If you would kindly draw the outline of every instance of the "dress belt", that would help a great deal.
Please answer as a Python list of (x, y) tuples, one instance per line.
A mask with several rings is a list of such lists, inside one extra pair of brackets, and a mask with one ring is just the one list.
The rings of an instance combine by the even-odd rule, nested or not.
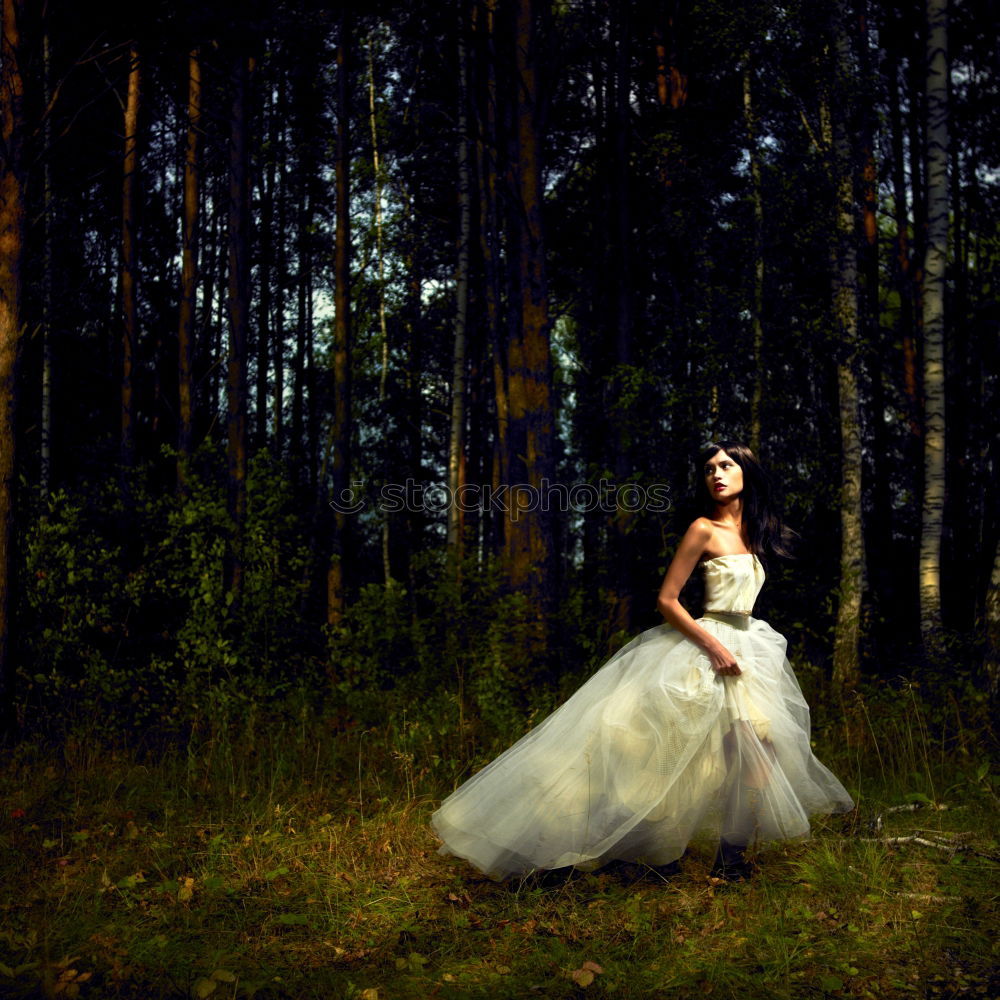
[(751, 618), (750, 612), (726, 612), (722, 611), (706, 610), (703, 615), (704, 618), (711, 619), (741, 630), (749, 630), (750, 626)]

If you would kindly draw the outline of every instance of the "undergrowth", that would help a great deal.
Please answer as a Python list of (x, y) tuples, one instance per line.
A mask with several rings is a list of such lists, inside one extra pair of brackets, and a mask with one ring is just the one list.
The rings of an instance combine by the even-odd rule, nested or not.
[[(615, 864), (593, 874), (551, 872), (497, 885), (455, 859), (440, 856), (426, 821), (438, 800), (505, 742), (481, 742), (454, 698), (404, 709), (384, 701), (386, 723), (362, 726), (300, 708), (171, 740), (160, 737), (120, 744), (80, 727), (56, 745), (37, 739), (9, 750), (0, 773), (0, 995), (12, 997), (422, 998), (427, 997), (969, 997), (997, 995), (997, 826), (1000, 784), (983, 719), (960, 711), (947, 725), (912, 686), (872, 690), (845, 708), (841, 722), (821, 724), (817, 754), (847, 783), (859, 806), (847, 817), (817, 821), (811, 841), (764, 847), (752, 882), (731, 887), (708, 876), (713, 844), (694, 844), (673, 877), (637, 865)], [(932, 845), (892, 839), (919, 836)]]

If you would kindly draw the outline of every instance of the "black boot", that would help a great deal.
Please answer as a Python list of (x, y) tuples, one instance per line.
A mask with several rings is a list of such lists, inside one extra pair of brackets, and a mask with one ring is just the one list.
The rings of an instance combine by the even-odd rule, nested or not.
[(732, 844), (722, 838), (711, 870), (709, 875), (732, 882), (748, 881), (752, 874), (752, 866), (745, 856), (745, 847)]

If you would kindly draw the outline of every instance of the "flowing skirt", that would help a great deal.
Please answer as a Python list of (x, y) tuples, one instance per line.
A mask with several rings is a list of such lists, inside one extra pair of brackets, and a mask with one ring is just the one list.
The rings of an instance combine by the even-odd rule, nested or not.
[(570, 865), (592, 870), (614, 859), (664, 865), (680, 857), (691, 839), (701, 834), (742, 846), (761, 841), (807, 837), (810, 814), (850, 811), (854, 804), (841, 783), (811, 752), (809, 709), (786, 657), (786, 640), (763, 621), (747, 616), (711, 613), (698, 621), (733, 653), (743, 673), (738, 676), (718, 676), (700, 648), (667, 624), (643, 632), (621, 649), (557, 710), (455, 791), (432, 816), (431, 825), (443, 842), (440, 853), (460, 856), (494, 879)]

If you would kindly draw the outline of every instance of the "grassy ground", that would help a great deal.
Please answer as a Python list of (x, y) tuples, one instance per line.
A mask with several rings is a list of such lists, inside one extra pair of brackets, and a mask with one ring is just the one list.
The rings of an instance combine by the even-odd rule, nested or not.
[[(426, 821), (447, 782), (431, 762), (443, 759), (442, 735), (420, 727), (341, 733), (313, 722), (275, 727), (266, 735), (218, 736), (164, 752), (141, 748), (112, 750), (97, 740), (74, 738), (55, 749), (28, 744), (5, 752), (0, 776), (0, 996), (256, 998), (593, 997), (987, 997), (1000, 995), (996, 930), (1000, 925), (996, 830), (999, 811), (992, 769), (974, 756), (975, 733), (937, 747), (920, 728), (883, 726), (882, 739), (853, 742), (827, 733), (817, 750), (860, 798), (856, 814), (817, 825), (811, 842), (768, 847), (759, 855), (760, 873), (748, 885), (728, 886), (708, 877), (711, 845), (696, 845), (670, 878), (636, 865), (618, 865), (594, 874), (538, 877), (498, 885), (438, 853)], [(919, 830), (928, 844), (884, 842)], [(909, 800), (921, 808), (889, 813)], [(932, 845), (946, 834), (948, 850)]]

